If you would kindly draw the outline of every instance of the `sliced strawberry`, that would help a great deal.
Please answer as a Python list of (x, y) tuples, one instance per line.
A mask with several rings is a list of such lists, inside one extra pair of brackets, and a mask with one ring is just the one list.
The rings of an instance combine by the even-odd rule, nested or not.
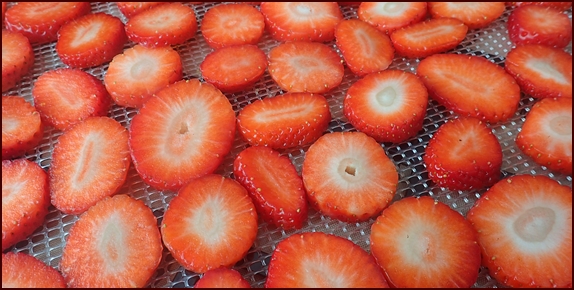
[(555, 97), (563, 97), (572, 98), (572, 56), (561, 49), (549, 47), (544, 45), (530, 44), (517, 46), (508, 53), (505, 63), (505, 70), (514, 77), (523, 92), (536, 98)]
[(67, 286), (61, 274), (55, 269), (45, 264), (36, 258), (24, 253), (17, 253), (9, 252), (2, 255), (2, 288), (66, 288)]
[(160, 91), (142, 107), (137, 115), (133, 117), (130, 127), (130, 146), (131, 154), (135, 168), (144, 181), (157, 189), (166, 190), (177, 190), (190, 180), (214, 172), (231, 149), (235, 134), (235, 127), (236, 117), (229, 100), (220, 91), (210, 84), (202, 83), (195, 79), (177, 82)]
[(527, 44), (541, 44), (558, 48), (564, 48), (572, 41), (572, 25), (569, 17), (560, 10), (554, 7), (535, 5), (525, 5), (517, 8), (512, 12), (508, 18), (507, 26), (510, 40), (516, 45)]
[(242, 276), (238, 271), (224, 267), (214, 269), (210, 270), (204, 273), (202, 277), (198, 280), (194, 286), (194, 288), (251, 288), (251, 286)]
[(421, 197), (407, 197), (396, 202), (386, 208), (371, 226), (370, 245), (371, 252), (382, 269), (390, 285), (399, 288), (469, 288), (477, 281), (481, 260), (477, 234), (472, 226), (463, 216), (446, 205), (427, 196)]
[(268, 146), (275, 149), (280, 149), (296, 147), (312, 143), (320, 137), (327, 128), (331, 118), (329, 106), (325, 97), (321, 95), (306, 93), (287, 93), (285, 94), (258, 100), (244, 107), (239, 113), (237, 119), (237, 124), (242, 137), (251, 145), (256, 146)]
[(74, 288), (141, 288), (145, 286), (156, 270), (161, 260), (163, 247), (156, 219), (151, 210), (144, 203), (124, 194), (105, 198), (93, 206), (81, 216), (71, 228), (64, 247), (60, 265), (60, 269), (69, 287)]
[(20, 81), (33, 67), (35, 58), (33, 49), (27, 38), (20, 33), (8, 31), (9, 30), (2, 29), (2, 93), (16, 86)]
[(48, 184), (48, 177), (45, 171), (37, 164), (25, 159), (20, 159), (16, 160), (2, 160), (2, 251), (26, 238), (42, 225), (47, 214), (50, 204), (50, 200)]
[(279, 242), (272, 255), (269, 266), (267, 279), (265, 284), (265, 288), (388, 288), (388, 284), (373, 257), (364, 250), (349, 240), (330, 234), (319, 232), (307, 232), (300, 234), (294, 234)]
[(239, 183), (233, 180), (219, 175), (210, 174), (191, 181), (179, 190), (177, 195), (171, 201), (162, 221), (161, 230), (163, 241), (175, 259), (186, 269), (198, 273), (204, 273), (212, 269), (222, 267), (230, 267), (243, 258), (254, 243), (257, 233), (257, 214), (252, 201), (247, 192)]
[(249, 44), (256, 45), (262, 37), (265, 27), (264, 17), (259, 10), (252, 6), (244, 3), (236, 3), (234, 4), (220, 4), (209, 9), (204, 15), (201, 25), (201, 32), (207, 44), (211, 47), (217, 49), (228, 46), (236, 45)]
[(153, 7), (163, 4), (165, 4), (165, 2), (116, 2), (116, 4), (121, 13), (128, 19), (137, 14), (143, 11), (148, 10)]
[(170, 47), (148, 48), (140, 45), (136, 45), (131, 48), (127, 49), (121, 54), (114, 57), (104, 77), (104, 83), (107, 90), (110, 94), (115, 103), (121, 106), (139, 108), (154, 94), (166, 86), (182, 79), (183, 73), (183, 66), (179, 53)]
[(501, 17), (504, 12), (506, 7), (504, 2), (428, 2), (428, 10), (432, 18), (454, 18), (461, 21), (470, 29), (477, 29), (486, 27), (491, 23)]
[(467, 214), (468, 219), (478, 232), (478, 240), (482, 255), (482, 262), (489, 270), (489, 274), (498, 281), (511, 287), (544, 288), (572, 288), (572, 189), (545, 176), (535, 175), (516, 175), (503, 180), (491, 187), (474, 205)]
[(43, 125), (39, 114), (33, 106), (22, 97), (18, 96), (2, 96), (2, 159), (9, 159), (20, 156), (29, 150), (37, 146), (43, 137)]
[(357, 13), (359, 19), (368, 23), (376, 28), (380, 31), (385, 33), (390, 34), (397, 29), (412, 24), (417, 23), (425, 19), (427, 14), (427, 2), (362, 2), (359, 6)]
[(572, 7), (572, 2), (506, 2), (506, 5), (518, 7), (527, 5), (531, 5), (548, 6), (556, 8), (560, 10), (565, 11)]
[(472, 116), (491, 123), (502, 122), (513, 116), (517, 109), (520, 98), (520, 88), (512, 76), (507, 73), (499, 66), (482, 57), (456, 54), (435, 54), (422, 60), (417, 69), (417, 74), (427, 88), (430, 97), (436, 100), (450, 110), (464, 116)]
[(5, 13), (7, 8), (7, 2), (1, 2), (2, 8), (2, 26), (4, 26)]

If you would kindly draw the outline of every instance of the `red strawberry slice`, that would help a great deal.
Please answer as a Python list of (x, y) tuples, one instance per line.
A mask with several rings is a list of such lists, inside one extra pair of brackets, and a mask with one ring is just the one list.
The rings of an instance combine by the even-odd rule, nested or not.
[(42, 225), (47, 214), (50, 204), (50, 200), (48, 184), (48, 177), (46, 173), (40, 166), (33, 162), (23, 159), (16, 160), (2, 160), (2, 249), (3, 251), (20, 241), (26, 238)]
[(114, 57), (104, 77), (104, 83), (107, 90), (110, 94), (115, 103), (121, 106), (140, 108), (150, 98), (157, 92), (166, 86), (182, 79), (183, 73), (183, 66), (179, 53), (170, 47), (148, 48), (140, 45), (136, 45), (131, 48), (127, 49), (121, 54)]
[(5, 13), (7, 8), (7, 2), (3, 2), (1, 3), (2, 9), (2, 26), (4, 26)]
[(36, 258), (24, 253), (17, 253), (9, 252), (2, 255), (2, 288), (66, 288), (67, 286), (61, 274), (55, 269), (45, 264)]
[(460, 20), (470, 29), (477, 29), (486, 27), (491, 23), (498, 19), (505, 11), (506, 7), (504, 2), (428, 2), (428, 10), (432, 18), (454, 18)]
[(326, 93), (338, 86), (342, 81), (344, 74), (344, 67), (340, 57), (337, 53), (327, 46), (323, 44), (315, 42), (303, 42), (295, 41), (281, 44), (270, 51), (268, 56), (269, 68), (269, 72), (274, 81), (285, 91), (294, 92)]
[(512, 76), (507, 73), (499, 66), (482, 57), (476, 56), (453, 54), (435, 54), (422, 60), (417, 69), (417, 74), (427, 88), (430, 96), (448, 109), (464, 116), (472, 116), (491, 123), (502, 122), (513, 116), (517, 109), (520, 98), (520, 88)]
[(130, 127), (130, 146), (131, 154), (135, 168), (144, 181), (156, 188), (162, 190), (177, 190), (190, 180), (214, 172), (231, 149), (235, 134), (235, 127), (236, 117), (229, 100), (217, 89), (210, 84), (202, 83), (195, 79), (182, 81), (169, 86), (157, 93), (157, 97), (150, 99), (132, 120)]
[(141, 288), (145, 286), (155, 272), (161, 260), (163, 247), (156, 219), (151, 210), (144, 203), (124, 194), (108, 197), (97, 203), (81, 216), (71, 228), (63, 251), (60, 269), (69, 287), (74, 288)]
[(338, 132), (325, 134), (309, 147), (302, 168), (302, 176), (307, 195), (312, 206), (326, 216), (346, 222), (354, 222), (365, 221), (377, 215), (386, 207), (394, 197), (398, 181), (398, 174), (394, 164), (387, 156), (381, 145), (372, 138), (361, 132)]
[(359, 6), (357, 13), (359, 19), (368, 23), (382, 32), (390, 34), (397, 29), (412, 24), (420, 22), (426, 18), (427, 10), (427, 2), (362, 2)]
[(256, 146), (268, 146), (275, 149), (279, 149), (290, 148), (310, 144), (319, 138), (327, 128), (331, 118), (329, 106), (325, 97), (321, 95), (306, 93), (287, 93), (285, 94), (254, 101), (243, 108), (239, 113), (237, 119), (237, 124), (242, 137), (251, 145)]
[(343, 112), (345, 116), (356, 129), (372, 137), (379, 142), (390, 142), (399, 143), (414, 137), (422, 128), (428, 102), (428, 94), (426, 88), (416, 75), (408, 72), (397, 70), (386, 70), (381, 72), (370, 74), (354, 83), (348, 90), (344, 102)]
[(389, 37), (365, 22), (355, 19), (348, 19), (340, 22), (336, 28), (335, 32), (336, 44), (341, 52), (346, 63), (349, 68), (354, 74), (362, 77), (367, 74), (384, 70), (388, 68), (394, 57), (394, 49)]
[(259, 216), (261, 216), (265, 222), (270, 223), (285, 230), (302, 228), (304, 222), (307, 218), (307, 200), (302, 180), (288, 157), (279, 155), (280, 153), (268, 147), (262, 146), (247, 147), (235, 158), (233, 166), (233, 173), (235, 178), (240, 184), (246, 188), (255, 205)]
[(81, 17), (69, 22), (62, 26), (58, 33), (58, 40), (55, 48), (58, 55), (64, 64), (74, 68), (87, 68), (100, 65), (107, 62), (111, 61), (113, 57), (123, 51), (123, 47), (127, 40), (123, 24), (120, 19), (105, 13), (95, 13)]
[(233, 180), (219, 175), (210, 174), (191, 181), (179, 190), (177, 195), (171, 201), (162, 221), (161, 230), (163, 241), (175, 259), (186, 269), (198, 273), (204, 273), (212, 269), (222, 267), (230, 267), (243, 258), (254, 243), (257, 233), (257, 214), (252, 201), (247, 192), (239, 183)]
[(194, 288), (251, 288), (251, 286), (242, 276), (238, 271), (224, 267), (219, 268), (210, 270), (204, 273), (202, 277), (198, 280), (194, 286)]
[(43, 136), (43, 125), (39, 114), (33, 106), (22, 97), (18, 96), (2, 96), (2, 159), (9, 159), (20, 156), (29, 150), (37, 146), (40, 142)]
[(482, 255), (482, 262), (489, 270), (489, 274), (498, 281), (511, 287), (546, 288), (572, 288), (572, 189), (545, 176), (535, 175), (517, 175), (503, 180), (493, 186), (476, 202), (466, 216), (478, 232), (478, 240)]
[(572, 56), (561, 49), (549, 47), (544, 45), (527, 44), (525, 45), (520, 45), (509, 52), (505, 62), (505, 70), (514, 77), (522, 91), (536, 98), (555, 97), (563, 97), (572, 98)]
[(262, 37), (265, 27), (264, 17), (259, 10), (252, 6), (244, 3), (236, 3), (234, 4), (220, 4), (209, 9), (204, 15), (201, 25), (201, 32), (207, 44), (211, 47), (217, 49), (228, 46), (236, 45), (249, 44), (256, 45)]
[(516, 143), (520, 149), (537, 163), (557, 172), (572, 175), (572, 98), (545, 98), (536, 103), (526, 117), (526, 120), (516, 139)]
[(116, 4), (121, 13), (128, 19), (137, 14), (143, 11), (148, 10), (153, 7), (163, 4), (165, 4), (165, 2), (116, 2)]
[(572, 2), (506, 2), (506, 5), (518, 7), (528, 5), (533, 5), (548, 6), (560, 9), (560, 10), (565, 11), (572, 7)]
[(9, 30), (2, 29), (2, 93), (16, 86), (20, 81), (33, 67), (35, 58), (32, 46), (31, 45), (27, 38), (20, 33), (8, 31)]
[(510, 40), (516, 45), (529, 44), (540, 44), (558, 48), (564, 48), (572, 41), (572, 25), (568, 16), (559, 9), (553, 7), (536, 5), (525, 5), (517, 8), (512, 12), (508, 18), (507, 26)]
[(326, 42), (334, 40), (335, 27), (343, 18), (340, 8), (336, 2), (262, 2), (260, 6), (260, 11), (264, 16), (267, 29), (273, 38), (279, 41), (303, 41)]
[(371, 227), (370, 244), (370, 249), (377, 262), (381, 267), (390, 285), (399, 288), (469, 288), (477, 281), (481, 260), (477, 234), (472, 226), (463, 216), (446, 205), (427, 196), (420, 197), (407, 197), (394, 203), (384, 210)]
[(364, 250), (349, 240), (333, 235), (320, 232), (307, 232), (305, 233), (292, 235), (279, 242), (272, 255), (265, 285), (266, 288), (388, 288), (388, 284), (373, 257)]

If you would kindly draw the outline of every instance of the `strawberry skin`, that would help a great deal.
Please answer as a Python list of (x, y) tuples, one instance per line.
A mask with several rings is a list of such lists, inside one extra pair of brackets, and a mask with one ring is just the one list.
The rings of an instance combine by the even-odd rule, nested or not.
[(45, 264), (36, 258), (21, 252), (17, 253), (9, 252), (2, 255), (2, 288), (68, 288), (61, 274), (55, 269)]
[(427, 14), (427, 2), (362, 2), (359, 6), (357, 13), (359, 19), (368, 23), (376, 28), (383, 33), (390, 34), (397, 29), (419, 22), (425, 19)]
[(432, 18), (454, 18), (460, 20), (471, 30), (487, 27), (491, 23), (503, 15), (506, 7), (504, 2), (428, 2), (428, 11)]
[(202, 277), (198, 280), (194, 286), (194, 288), (251, 288), (251, 286), (242, 276), (238, 271), (224, 267), (214, 269), (210, 270), (204, 273)]
[(116, 2), (116, 4), (121, 13), (128, 19), (137, 14), (143, 11), (148, 10), (153, 7), (163, 4), (165, 4), (165, 2)]
[(212, 48), (217, 49), (228, 46), (248, 44), (256, 45), (262, 37), (265, 27), (265, 21), (263, 16), (259, 10), (252, 6), (244, 3), (235, 3), (233, 4), (220, 4), (211, 8), (205, 13), (201, 23), (201, 32), (207, 44)]
[(516, 45), (529, 44), (540, 44), (558, 48), (564, 48), (572, 41), (572, 25), (570, 20), (567, 15), (557, 8), (547, 6), (533, 5), (525, 5), (517, 8), (512, 12), (508, 18), (507, 25), (510, 40)]
[(39, 114), (33, 106), (22, 97), (18, 96), (2, 96), (2, 159), (11, 159), (22, 155), (29, 150), (36, 147), (42, 139), (43, 135), (43, 125)]
[(35, 58), (32, 46), (26, 37), (20, 33), (8, 31), (9, 30), (2, 29), (2, 93), (16, 86), (17, 84), (33, 67)]

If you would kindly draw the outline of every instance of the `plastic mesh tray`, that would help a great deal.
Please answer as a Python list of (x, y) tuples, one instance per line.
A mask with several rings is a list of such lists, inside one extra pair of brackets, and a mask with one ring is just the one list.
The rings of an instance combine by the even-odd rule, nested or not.
[[(422, 159), (426, 145), (439, 126), (454, 114), (430, 99), (423, 127), (416, 137), (400, 144), (381, 143), (387, 154), (394, 162), (399, 173), (399, 184), (394, 201), (409, 196), (430, 196), (464, 215), (484, 191), (450, 191), (436, 186), (430, 181)], [(330, 219), (310, 209), (308, 218), (302, 229), (286, 231), (260, 221), (257, 239), (245, 257), (234, 266), (253, 287), (263, 287), (266, 277), (269, 260), (277, 242), (295, 233), (317, 231), (333, 234), (350, 240), (369, 252), (370, 227), (374, 219), (360, 223), (346, 223)], [(514, 140), (525, 120), (525, 116), (535, 101), (530, 96), (522, 95), (518, 110), (507, 122), (491, 126), (502, 147), (503, 154), (502, 175), (507, 176), (518, 174), (538, 174), (548, 176), (562, 184), (572, 187), (572, 177), (551, 172), (546, 168), (535, 163), (518, 149)], [(6, 251), (29, 253), (58, 270), (63, 248), (70, 229), (79, 216), (64, 214), (51, 206), (44, 224), (30, 236)], [(502, 17), (483, 29), (469, 31), (465, 40), (451, 52), (484, 57), (503, 67), (507, 53), (514, 47), (507, 36), (506, 21), (513, 8), (508, 6)], [(126, 181), (118, 194), (128, 194), (150, 206), (160, 225), (165, 210), (175, 193), (168, 191), (158, 191), (145, 184), (132, 166)], [(34, 47), (36, 60), (33, 69), (18, 86), (2, 95), (20, 95), (33, 103), (31, 92), (35, 80), (44, 72), (65, 66), (55, 53), (55, 42)], [(164, 246), (161, 263), (149, 283), (148, 287), (193, 287), (201, 275), (186, 270), (176, 262)], [(174, 47), (182, 57), (184, 79), (198, 78), (203, 81), (199, 67), (205, 56), (213, 50), (206, 44), (199, 29), (195, 37), (186, 43)], [(344, 79), (340, 86), (325, 95), (328, 100), (332, 116), (327, 132), (355, 131), (343, 115), (343, 100), (348, 89), (358, 79), (346, 67)], [(249, 91), (233, 94), (226, 94), (236, 113), (246, 105), (256, 100), (284, 93), (266, 72), (262, 79)], [(36, 162), (46, 170), (50, 167), (53, 148), (62, 132), (51, 127), (46, 129), (40, 145), (25, 154), (25, 158)], [(230, 177), (232, 173), (233, 158), (248, 145), (237, 134), (233, 148), (215, 173)], [(107, 114), (129, 129), (131, 119), (137, 114), (137, 109), (129, 109), (114, 105)], [(290, 158), (300, 174), (306, 150), (309, 146), (280, 151)], [(119, 17), (125, 24), (126, 20), (113, 2), (91, 3), (93, 12), (104, 12)], [(390, 67), (415, 73), (419, 60), (396, 57)], [(486, 268), (481, 268), (475, 287), (499, 287), (503, 286), (490, 277)], [(219, 3), (205, 3), (197, 5), (187, 4), (195, 10), (199, 26), (206, 11)], [(278, 44), (266, 31), (258, 46), (266, 53)], [(105, 64), (85, 70), (102, 80), (109, 65)], [(340, 7), (346, 19), (357, 18), (357, 6)], [(332, 41), (328, 45), (340, 54)], [(572, 54), (571, 42), (565, 50)], [(566, 12), (571, 20), (573, 14), (571, 9)], [(124, 48), (135, 45), (129, 41)]]

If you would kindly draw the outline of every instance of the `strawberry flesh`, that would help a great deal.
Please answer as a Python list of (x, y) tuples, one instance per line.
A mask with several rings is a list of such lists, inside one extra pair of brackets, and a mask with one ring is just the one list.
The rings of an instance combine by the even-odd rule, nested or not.
[(235, 45), (250, 44), (256, 45), (262, 37), (265, 27), (264, 17), (259, 10), (252, 6), (244, 3), (236, 3), (234, 4), (221, 4), (211, 8), (205, 14), (201, 23), (201, 32), (207, 44), (214, 49), (218, 49), (223, 47)]
[(30, 43), (26, 37), (20, 33), (16, 32), (12, 32), (4, 29), (2, 31), (2, 93), (16, 86), (22, 79), (33, 67), (35, 57), (33, 49)]
[(462, 21), (470, 30), (482, 28), (486, 27), (503, 15), (506, 7), (504, 2), (428, 2), (428, 10), (432, 18), (454, 18)]
[(398, 29), (409, 25), (423, 21), (426, 17), (427, 13), (427, 2), (362, 2), (359, 6), (357, 13), (359, 19), (368, 23), (384, 33), (389, 34)]
[(558, 48), (564, 48), (572, 41), (572, 26), (571, 21), (568, 16), (559, 9), (553, 7), (536, 5), (525, 5), (517, 8), (512, 12), (508, 18), (507, 25), (510, 40), (516, 45), (529, 44), (540, 44)]
[(194, 286), (194, 288), (251, 288), (251, 286), (242, 276), (238, 271), (224, 267), (214, 269), (210, 270), (204, 273), (202, 277), (198, 280)]
[(21, 252), (17, 253), (9, 252), (2, 255), (2, 288), (67, 288), (65, 281), (61, 274), (55, 269), (45, 264), (40, 260), (27, 254)]
[(572, 2), (506, 2), (506, 5), (518, 7), (528, 5), (533, 5), (548, 6), (560, 9), (560, 10), (565, 11), (572, 7)]
[(165, 4), (165, 2), (116, 2), (116, 4), (121, 13), (128, 19), (137, 14), (156, 6), (163, 4)]
[(33, 106), (22, 97), (18, 96), (2, 96), (2, 159), (11, 159), (22, 155), (29, 150), (34, 148), (41, 142), (43, 135), (43, 125), (39, 114)]

